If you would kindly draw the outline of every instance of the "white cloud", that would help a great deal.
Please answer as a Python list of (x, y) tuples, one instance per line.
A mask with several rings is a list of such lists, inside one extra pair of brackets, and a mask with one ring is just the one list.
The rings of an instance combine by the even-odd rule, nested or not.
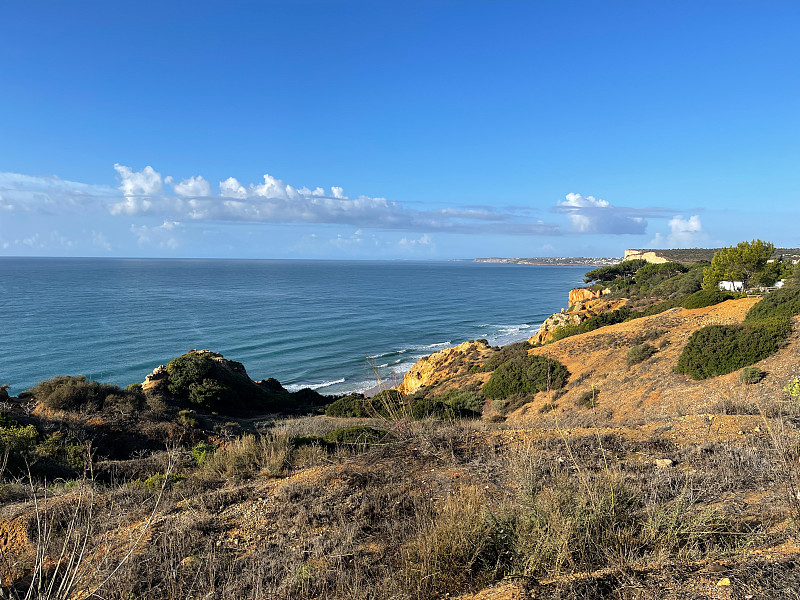
[(119, 188), (125, 196), (133, 196), (150, 195), (158, 193), (162, 187), (162, 181), (161, 174), (155, 171), (151, 166), (147, 166), (141, 171), (135, 172), (129, 167), (115, 163), (114, 168), (120, 176), (121, 182)]
[(576, 193), (568, 193), (563, 201), (559, 201), (552, 211), (565, 214), (575, 232), (583, 233), (620, 234), (640, 234), (646, 232), (647, 222), (642, 213), (656, 211), (661, 209), (649, 209), (645, 211), (623, 207), (616, 207), (604, 200), (590, 196), (584, 197)]
[[(74, 214), (91, 211), (112, 215), (150, 218), (149, 227), (156, 223), (212, 220), (243, 223), (314, 224), (344, 225), (356, 228), (403, 232), (520, 235), (559, 235), (563, 232), (558, 224), (529, 217), (530, 207), (455, 207), (420, 209), (381, 197), (361, 195), (350, 197), (341, 186), (294, 187), (266, 173), (262, 182), (247, 184), (233, 177), (220, 181), (218, 194), (213, 195), (210, 183), (200, 175), (178, 181), (172, 177), (164, 177), (149, 165), (138, 171), (117, 163), (114, 168), (119, 180), (118, 187), (96, 186), (64, 181), (56, 177), (39, 178), (0, 172), (0, 213)], [(587, 209), (571, 205), (563, 207), (573, 211)]]
[(146, 166), (142, 171), (135, 172), (129, 167), (115, 163), (114, 168), (120, 176), (120, 183), (119, 188), (124, 196), (124, 201), (110, 205), (109, 209), (111, 213), (116, 215), (121, 214), (133, 215), (148, 211), (153, 205), (151, 197), (161, 191), (162, 185), (161, 175), (150, 166)]
[(108, 199), (118, 197), (118, 192), (111, 187), (86, 184), (65, 180), (53, 175), (41, 177), (35, 177), (16, 173), (0, 172), (0, 210), (13, 214), (32, 213), (59, 215), (78, 212), (102, 210)]
[(703, 230), (701, 221), (699, 215), (694, 215), (687, 219), (680, 215), (676, 215), (669, 221), (670, 233), (665, 236), (658, 232), (649, 244), (656, 248), (660, 247), (677, 248), (696, 247), (704, 242), (709, 238)]
[(211, 184), (201, 176), (191, 177), (173, 186), (175, 193), (184, 197), (206, 197), (211, 195)]
[(131, 225), (130, 230), (136, 237), (139, 245), (165, 249), (177, 249), (180, 245), (178, 238), (175, 234), (183, 225), (179, 222), (166, 220), (159, 226), (153, 226), (149, 227), (144, 225), (141, 226)]
[(430, 246), (432, 243), (432, 239), (429, 235), (425, 234), (419, 238), (415, 239), (409, 239), (405, 237), (401, 238), (398, 243), (399, 247), (408, 248), (423, 246)]
[(220, 190), (220, 195), (224, 197), (243, 199), (247, 198), (247, 190), (235, 177), (230, 177), (219, 184)]

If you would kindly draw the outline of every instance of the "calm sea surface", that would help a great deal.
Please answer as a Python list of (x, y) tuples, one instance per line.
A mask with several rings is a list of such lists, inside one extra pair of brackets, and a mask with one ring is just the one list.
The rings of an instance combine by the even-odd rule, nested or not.
[(253, 379), (275, 377), (291, 390), (309, 386), (330, 394), (366, 389), (376, 384), (376, 375), (393, 384), (419, 358), (433, 351), (471, 339), (483, 338), (500, 345), (530, 337), (546, 317), (566, 305), (568, 289), (581, 284), (585, 267), (530, 266), (476, 263), (466, 261), (403, 262), (0, 258), (0, 384), (9, 383), (12, 395), (56, 374), (83, 374), (92, 379), (123, 385), (142, 381), (151, 370), (192, 348), (213, 350), (244, 364)]

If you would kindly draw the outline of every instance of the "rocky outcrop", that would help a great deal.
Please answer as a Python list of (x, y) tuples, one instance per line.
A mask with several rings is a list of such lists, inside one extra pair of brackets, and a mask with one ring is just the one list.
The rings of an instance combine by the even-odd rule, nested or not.
[(494, 351), (485, 339), (465, 342), (457, 346), (438, 351), (417, 361), (406, 374), (402, 382), (397, 388), (402, 394), (410, 394), (425, 386), (437, 385), (447, 379), (457, 376), (467, 374), (472, 366), (484, 362)]
[(610, 300), (604, 300), (596, 298), (572, 303), (569, 310), (554, 314), (544, 321), (536, 335), (527, 340), (532, 344), (540, 345), (549, 341), (552, 337), (552, 331), (567, 325), (577, 325), (599, 314), (612, 311), (622, 307), (628, 303), (628, 299)]
[(576, 302), (585, 302), (589, 300), (597, 299), (612, 292), (609, 288), (595, 290), (588, 288), (576, 288), (569, 291), (568, 306), (572, 307)]
[(142, 390), (146, 397), (157, 396), (164, 396), (168, 394), (168, 373), (165, 365), (160, 365), (154, 369), (151, 373), (146, 376), (144, 381), (142, 384)]

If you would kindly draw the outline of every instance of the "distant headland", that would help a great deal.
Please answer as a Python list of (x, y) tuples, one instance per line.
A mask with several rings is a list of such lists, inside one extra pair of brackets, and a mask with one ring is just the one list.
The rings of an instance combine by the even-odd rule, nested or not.
[[(623, 257), (549, 257), (503, 258), (498, 257), (482, 258), (475, 258), (473, 262), (531, 265), (574, 266), (603, 266), (616, 264), (625, 260), (642, 259), (654, 264), (669, 262), (688, 264), (705, 261), (710, 262), (714, 254), (722, 248), (680, 248), (676, 249), (626, 249)], [(800, 248), (775, 248), (773, 258), (781, 257), (796, 262), (800, 257)]]
[(603, 266), (616, 264), (622, 261), (622, 257), (541, 257), (519, 258), (510, 258), (490, 257), (488, 258), (475, 258), (473, 262), (486, 263), (497, 263), (510, 264), (533, 265), (562, 266)]

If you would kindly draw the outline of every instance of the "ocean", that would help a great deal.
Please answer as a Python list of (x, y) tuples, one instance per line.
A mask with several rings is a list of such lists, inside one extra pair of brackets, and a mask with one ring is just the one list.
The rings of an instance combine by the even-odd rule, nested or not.
[(140, 381), (156, 367), (193, 348), (212, 350), (244, 364), (252, 379), (275, 378), (291, 391), (308, 386), (328, 395), (365, 390), (379, 383), (394, 385), (419, 357), (470, 339), (485, 338), (493, 345), (503, 345), (533, 336), (543, 320), (566, 305), (568, 290), (581, 284), (586, 267), (513, 265), (456, 261), (353, 261), (49, 258), (0, 258), (0, 384), (9, 384), (12, 396), (54, 375), (85, 375), (90, 379), (122, 385)]

